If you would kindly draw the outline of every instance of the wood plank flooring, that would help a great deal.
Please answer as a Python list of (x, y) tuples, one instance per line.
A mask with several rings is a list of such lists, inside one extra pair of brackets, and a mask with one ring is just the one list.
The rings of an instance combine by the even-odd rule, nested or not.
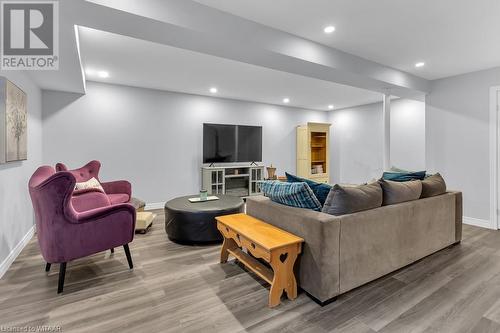
[(184, 246), (170, 242), (165, 235), (163, 211), (159, 211), (150, 232), (144, 235), (136, 234), (131, 250), (135, 268), (129, 271), (123, 249), (98, 254), (69, 263), (64, 293), (57, 295), (58, 264), (48, 274), (44, 272), (44, 263), (35, 237), (23, 251), (0, 282), (0, 330), (15, 327), (57, 326), (64, 332), (337, 332), (500, 332), (500, 232), (468, 226), (464, 226), (464, 239), (461, 245), (448, 248), (407, 267), (339, 297), (337, 301), (325, 307), (320, 307), (301, 292), (295, 301), (284, 300), (275, 310), (267, 307), (268, 285), (232, 261), (223, 265), (218, 263), (220, 245), (204, 246)]

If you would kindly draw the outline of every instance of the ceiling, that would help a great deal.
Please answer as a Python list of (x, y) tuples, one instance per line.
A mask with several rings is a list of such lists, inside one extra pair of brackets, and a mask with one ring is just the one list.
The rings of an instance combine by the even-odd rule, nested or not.
[[(87, 80), (195, 94), (213, 96), (209, 91), (210, 87), (218, 87), (217, 97), (254, 101), (271, 104), (283, 104), (282, 100), (286, 97), (290, 98), (290, 106), (319, 110), (328, 110), (328, 105), (333, 104), (336, 109), (382, 101), (382, 97), (380, 93), (279, 71), (232, 60), (186, 50), (89, 28), (79, 27), (80, 48), (83, 67), (92, 71), (85, 76)], [(109, 71), (109, 78), (101, 78), (94, 73), (102, 70)]]
[[(500, 66), (500, 0), (437, 0), (431, 1), (411, 0), (287, 0), (196, 0), (195, 1), (268, 26), (339, 49), (344, 51), (430, 80)], [(323, 28), (330, 24), (336, 26), (336, 31), (328, 35), (323, 32)], [(414, 64), (421, 61), (426, 64), (423, 68), (415, 69)]]

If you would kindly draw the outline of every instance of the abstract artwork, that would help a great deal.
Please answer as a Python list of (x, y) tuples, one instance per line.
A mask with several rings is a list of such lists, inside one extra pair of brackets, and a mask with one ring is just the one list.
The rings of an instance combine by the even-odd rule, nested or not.
[(4, 77), (0, 77), (0, 163), (23, 160), (27, 160), (27, 124), (28, 120), (27, 109), (27, 97), (25, 92)]

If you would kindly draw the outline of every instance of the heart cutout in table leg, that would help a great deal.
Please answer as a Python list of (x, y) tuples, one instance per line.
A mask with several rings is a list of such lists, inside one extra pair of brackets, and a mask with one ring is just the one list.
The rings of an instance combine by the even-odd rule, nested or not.
[(283, 264), (285, 262), (288, 256), (288, 253), (284, 253), (280, 255), (280, 260)]

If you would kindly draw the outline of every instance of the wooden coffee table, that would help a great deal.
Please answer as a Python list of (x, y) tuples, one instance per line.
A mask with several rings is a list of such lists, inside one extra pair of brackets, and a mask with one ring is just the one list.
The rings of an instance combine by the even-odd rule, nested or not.
[[(269, 299), (269, 308), (280, 304), (281, 295), (285, 291), (290, 300), (297, 298), (297, 284), (293, 270), (294, 264), (301, 250), (303, 239), (264, 222), (248, 215), (241, 213), (216, 217), (218, 229), (224, 237), (220, 259), (221, 263), (226, 263), (230, 253), (249, 269), (266, 281), (271, 284)], [(272, 270), (262, 263), (254, 258), (261, 258), (272, 266)], [(242, 250), (246, 249), (247, 253)]]

